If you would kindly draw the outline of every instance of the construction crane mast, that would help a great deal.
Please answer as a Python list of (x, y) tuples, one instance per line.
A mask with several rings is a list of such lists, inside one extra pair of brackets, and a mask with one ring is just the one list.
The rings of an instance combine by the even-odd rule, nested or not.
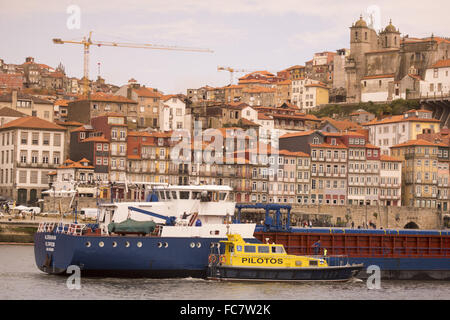
[(224, 67), (218, 66), (217, 69), (219, 71), (226, 71), (230, 72), (230, 85), (232, 85), (234, 80), (234, 73), (237, 72), (252, 72), (257, 70), (254, 70), (240, 69), (229, 67)]
[(95, 45), (99, 47), (104, 46), (116, 47), (139, 48), (145, 49), (164, 50), (182, 51), (193, 52), (206, 52), (213, 53), (214, 51), (207, 49), (186, 47), (168, 46), (164, 46), (152, 44), (121, 43), (117, 42), (95, 41), (91, 40), (92, 30), (89, 34), (88, 38), (84, 37), (82, 41), (63, 40), (59, 38), (53, 39), (53, 43), (58, 44), (79, 44), (83, 45), (84, 49), (84, 56), (83, 79), (83, 94), (87, 96), (89, 89), (89, 50), (91, 45)]

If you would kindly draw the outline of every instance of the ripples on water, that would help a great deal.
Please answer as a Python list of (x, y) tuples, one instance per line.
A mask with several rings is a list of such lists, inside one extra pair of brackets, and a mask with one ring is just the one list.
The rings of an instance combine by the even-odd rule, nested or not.
[(67, 277), (53, 276), (42, 273), (35, 265), (33, 246), (0, 245), (0, 299), (26, 299), (71, 300), (78, 299), (91, 300), (104, 299), (108, 300), (123, 299), (137, 300), (141, 299), (152, 300), (389, 300), (393, 299), (402, 300), (418, 299), (423, 300), (450, 300), (450, 282), (436, 281), (381, 281), (381, 289), (368, 289), (365, 281), (356, 279), (350, 282), (342, 283), (314, 283), (310, 282), (298, 283), (237, 283), (217, 282), (191, 278), (177, 279), (130, 279), (108, 278), (81, 278), (81, 290), (69, 290), (66, 285)]

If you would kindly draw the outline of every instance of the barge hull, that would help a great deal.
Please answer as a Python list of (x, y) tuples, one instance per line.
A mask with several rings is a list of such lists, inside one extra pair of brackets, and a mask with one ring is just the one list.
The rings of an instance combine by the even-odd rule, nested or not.
[(258, 281), (346, 281), (357, 275), (362, 268), (360, 264), (359, 266), (328, 267), (316, 268), (271, 268), (233, 267), (219, 266), (211, 268), (211, 273), (209, 279), (224, 280), (235, 280)]
[(419, 280), (450, 280), (450, 236), (448, 232), (432, 231), (425, 231), (369, 230), (329, 229), (319, 228), (302, 228), (292, 230), (292, 232), (265, 232), (259, 229), (255, 233), (255, 237), (264, 242), (283, 244), (287, 252), (294, 255), (315, 255), (313, 244), (321, 240), (321, 255), (325, 247), (329, 256), (347, 256), (349, 264), (364, 264), (364, 270), (359, 274), (359, 278), (367, 278), (373, 274), (368, 274), (366, 269), (370, 266), (379, 266), (382, 279), (403, 280), (415, 279)]

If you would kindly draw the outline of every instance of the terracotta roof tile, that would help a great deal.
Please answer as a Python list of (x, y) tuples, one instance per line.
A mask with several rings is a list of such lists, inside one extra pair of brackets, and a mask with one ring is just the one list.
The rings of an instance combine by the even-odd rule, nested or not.
[(439, 146), (439, 144), (430, 142), (422, 139), (417, 139), (419, 140), (411, 140), (404, 143), (393, 146), (390, 148), (395, 148), (411, 146)]
[(441, 60), (436, 63), (429, 68), (446, 68), (450, 67), (450, 59), (445, 59), (447, 60)]
[(162, 94), (157, 91), (154, 90), (156, 89), (144, 87), (141, 87), (137, 89), (133, 89), (134, 92), (140, 97), (158, 98), (162, 98)]
[(22, 117), (27, 116), (27, 115), (23, 113), (8, 107), (2, 107), (4, 108), (0, 109), (0, 116), (7, 117)]
[(28, 128), (46, 130), (54, 130), (63, 131), (67, 130), (63, 127), (51, 122), (35, 117), (30, 116), (26, 117), (23, 117), (12, 121), (7, 123), (0, 127), (0, 131), (1, 129), (20, 128)]
[(280, 139), (287, 138), (302, 136), (306, 136), (310, 135), (316, 131), (312, 130), (308, 130), (310, 131), (305, 131), (290, 133), (280, 136)]
[(402, 160), (397, 159), (393, 157), (385, 155), (381, 155), (380, 158), (381, 161), (396, 162), (402, 162)]

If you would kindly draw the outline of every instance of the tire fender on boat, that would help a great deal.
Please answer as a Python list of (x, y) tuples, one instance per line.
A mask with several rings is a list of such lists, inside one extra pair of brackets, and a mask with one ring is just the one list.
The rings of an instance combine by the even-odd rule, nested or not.
[(209, 256), (209, 263), (215, 263), (216, 261), (216, 255), (212, 254), (210, 255)]

